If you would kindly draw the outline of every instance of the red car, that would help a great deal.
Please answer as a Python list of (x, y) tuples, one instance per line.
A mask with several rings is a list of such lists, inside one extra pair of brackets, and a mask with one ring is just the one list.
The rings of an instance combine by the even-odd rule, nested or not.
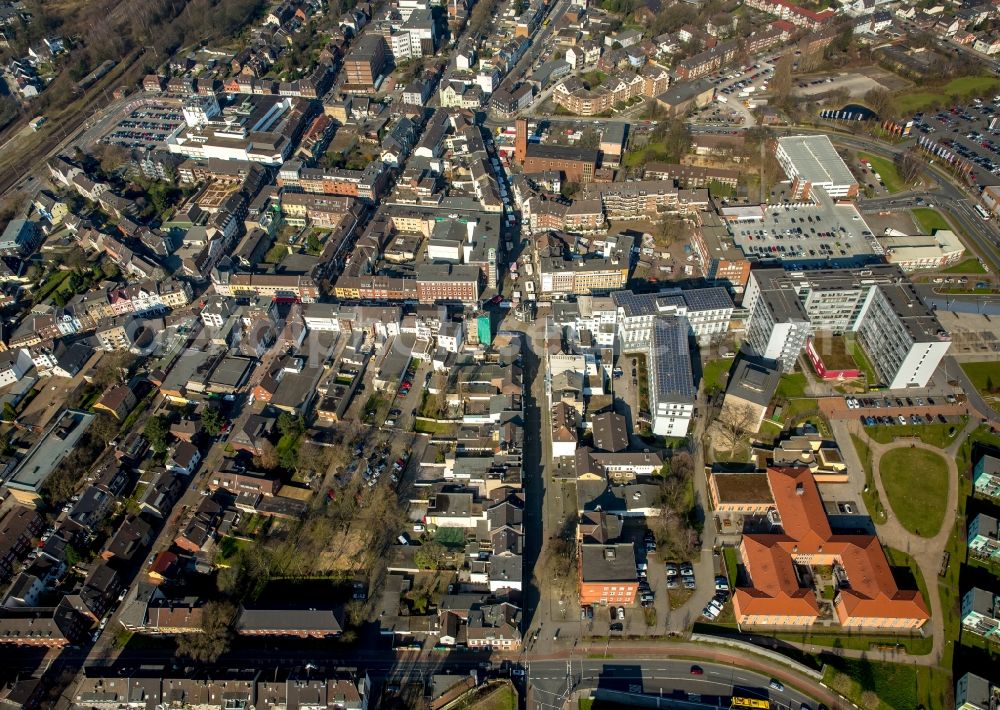
[(690, 668), (690, 674), (694, 676), (700, 676), (704, 674), (703, 669), (699, 666), (695, 665)]

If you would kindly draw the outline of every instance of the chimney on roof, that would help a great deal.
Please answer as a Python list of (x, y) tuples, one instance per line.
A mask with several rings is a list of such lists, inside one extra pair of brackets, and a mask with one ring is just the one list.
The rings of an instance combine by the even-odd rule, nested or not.
[(797, 482), (796, 485), (796, 495), (800, 496), (804, 495), (804, 484), (801, 482)]

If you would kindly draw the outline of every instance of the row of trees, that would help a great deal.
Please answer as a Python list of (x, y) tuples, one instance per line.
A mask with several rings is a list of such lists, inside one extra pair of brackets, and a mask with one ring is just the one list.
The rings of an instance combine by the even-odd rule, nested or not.
[(690, 560), (696, 556), (700, 547), (700, 533), (698, 527), (694, 482), (694, 460), (687, 451), (675, 451), (668, 462), (664, 466), (660, 487), (660, 516), (653, 521), (652, 527), (660, 554), (669, 559)]

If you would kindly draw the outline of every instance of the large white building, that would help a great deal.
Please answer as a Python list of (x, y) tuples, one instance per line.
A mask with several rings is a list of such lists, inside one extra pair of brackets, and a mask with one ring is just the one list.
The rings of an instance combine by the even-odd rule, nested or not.
[(611, 296), (580, 296), (573, 302), (553, 303), (552, 322), (557, 328), (566, 328), (578, 334), (588, 332), (595, 347), (613, 348), (617, 337), (621, 352), (644, 353), (647, 359), (649, 402), (652, 432), (660, 436), (682, 437), (686, 435), (694, 409), (695, 392), (689, 346), (689, 335), (705, 342), (728, 331), (734, 307), (727, 290), (721, 287), (696, 289), (675, 288), (655, 293), (638, 294), (628, 290), (612, 292)]
[(950, 338), (897, 266), (885, 265), (854, 269), (839, 269), (793, 272), (778, 268), (752, 270), (742, 305), (749, 313), (746, 343), (754, 354), (778, 363), (785, 372), (792, 371), (809, 335), (814, 331), (838, 333), (855, 332), (883, 384), (892, 389), (924, 387), (950, 346)]
[(652, 327), (658, 318), (664, 316), (679, 316), (686, 320), (690, 333), (702, 341), (727, 332), (733, 312), (733, 303), (726, 289), (721, 286), (696, 289), (685, 289), (675, 288), (655, 293), (637, 294), (630, 291), (617, 291), (611, 295), (617, 309), (617, 328), (624, 350), (634, 346), (646, 347), (652, 335)]
[(647, 367), (649, 375), (649, 403), (652, 433), (660, 436), (686, 437), (693, 414), (696, 389), (694, 385), (688, 338), (689, 327), (684, 318), (677, 316), (664, 316), (656, 319), (652, 327), (650, 343), (647, 351)]
[(829, 138), (824, 135), (780, 137), (777, 142), (776, 157), (792, 184), (792, 198), (797, 199), (810, 199), (812, 187), (822, 187), (832, 198), (853, 197), (858, 194), (859, 184), (846, 164), (836, 151)]

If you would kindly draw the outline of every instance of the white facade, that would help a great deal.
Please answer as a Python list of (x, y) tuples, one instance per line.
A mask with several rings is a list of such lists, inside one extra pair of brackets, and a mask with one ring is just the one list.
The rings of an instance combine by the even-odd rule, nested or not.
[(0, 388), (13, 384), (21, 379), (33, 366), (33, 360), (27, 350), (23, 349), (15, 351), (9, 351), (0, 358)]

